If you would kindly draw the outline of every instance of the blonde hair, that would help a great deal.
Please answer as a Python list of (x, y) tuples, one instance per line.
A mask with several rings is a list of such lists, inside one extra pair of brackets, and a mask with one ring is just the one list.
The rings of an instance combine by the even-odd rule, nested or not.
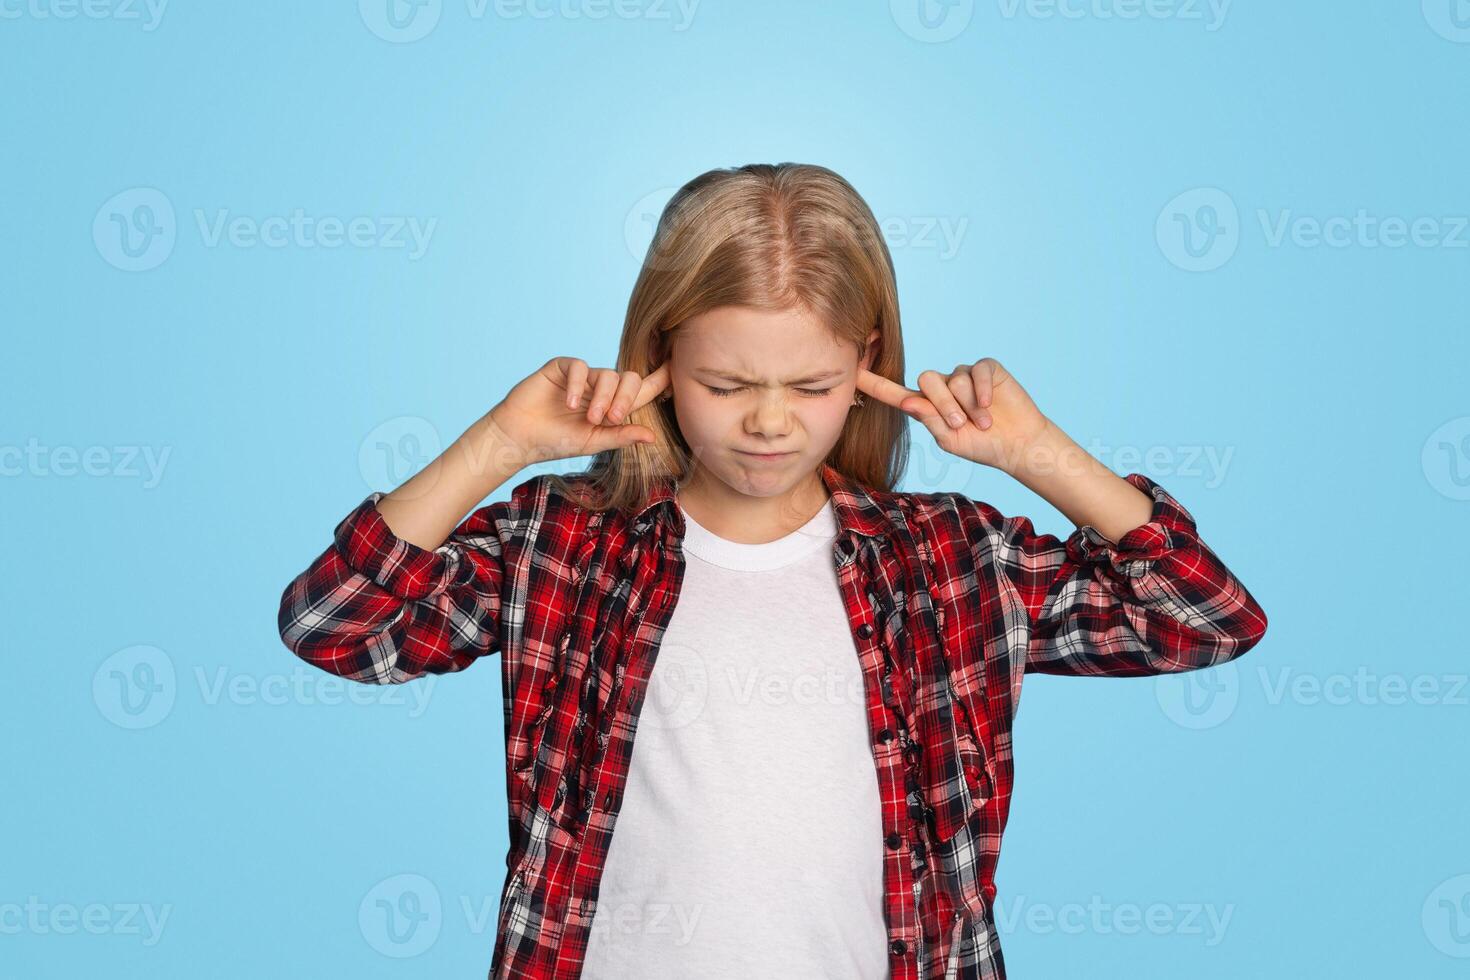
[[(878, 349), (870, 371), (903, 384), (903, 351), (893, 261), (869, 206), (846, 180), (826, 167), (782, 162), (715, 169), (695, 177), (678, 190), (664, 208), (628, 304), (616, 366), (646, 376), (665, 361), (685, 320), (717, 307), (735, 305), (767, 311), (804, 310), (826, 325), (838, 340), (855, 343), (862, 354), (868, 333), (879, 330)], [(681, 482), (691, 475), (695, 460), (678, 427), (672, 401), (660, 397), (634, 412), (628, 421), (652, 428), (657, 441), (597, 453), (574, 487), (554, 473), (551, 482), (592, 510), (632, 509), (644, 503), (656, 482), (669, 477)], [(876, 490), (891, 491), (908, 463), (908, 431), (905, 414), (869, 396), (861, 407), (854, 407), (826, 462), (851, 479)]]

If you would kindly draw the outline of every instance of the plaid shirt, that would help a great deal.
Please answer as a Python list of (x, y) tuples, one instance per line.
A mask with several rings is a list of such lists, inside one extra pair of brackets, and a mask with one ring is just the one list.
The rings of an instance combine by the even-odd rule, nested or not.
[[(884, 834), (884, 900), (892, 979), (1005, 978), (992, 909), (995, 869), (1013, 785), (1012, 722), (1024, 673), (1136, 676), (1207, 668), (1238, 656), (1261, 640), (1268, 622), (1259, 604), (1199, 538), (1192, 516), (1168, 492), (1140, 473), (1125, 477), (1154, 500), (1150, 519), (1113, 543), (1087, 524), (1062, 540), (959, 493), (875, 492), (822, 465), (838, 524), (833, 557), (862, 673)], [(283, 591), (278, 627), (285, 646), (307, 662), (352, 680), (383, 684), (460, 670), (486, 654), (500, 652), (506, 732), (510, 848), (489, 977), (574, 980), (581, 972), (600, 879), (623, 794), (640, 706), (683, 580), (683, 521), (672, 482), (665, 480), (636, 514), (594, 514), (557, 492), (543, 474), (517, 485), (508, 499), (477, 509), (433, 552), (396, 537), (374, 507), (383, 494), (372, 492), (335, 527), (334, 542)]]

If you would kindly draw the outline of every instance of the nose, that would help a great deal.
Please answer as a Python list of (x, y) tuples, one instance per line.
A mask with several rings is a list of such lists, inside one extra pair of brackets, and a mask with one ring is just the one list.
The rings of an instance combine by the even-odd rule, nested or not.
[(746, 434), (762, 436), (771, 439), (779, 439), (789, 434), (791, 430), (791, 415), (785, 393), (780, 391), (771, 391), (760, 394), (755, 400), (754, 405), (744, 420)]

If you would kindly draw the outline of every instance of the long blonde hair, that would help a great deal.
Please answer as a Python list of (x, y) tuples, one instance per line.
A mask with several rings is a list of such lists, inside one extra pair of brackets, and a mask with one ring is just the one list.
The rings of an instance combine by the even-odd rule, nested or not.
[[(890, 254), (870, 208), (850, 184), (835, 172), (817, 165), (780, 163), (714, 169), (695, 177), (678, 190), (664, 208), (628, 304), (616, 366), (646, 376), (665, 361), (685, 320), (715, 308), (734, 304), (770, 312), (803, 308), (829, 327), (837, 339), (863, 347), (871, 330), (879, 330), (878, 350), (870, 371), (903, 384), (903, 350), (894, 271)], [(672, 400), (656, 399), (631, 414), (629, 422), (651, 427), (657, 441), (597, 453), (573, 486), (555, 474), (551, 479), (563, 491), (593, 510), (632, 509), (642, 504), (657, 481), (670, 477), (680, 482), (691, 476), (694, 458), (677, 425)], [(849, 417), (826, 462), (851, 479), (877, 490), (891, 491), (903, 474), (909, 449), (907, 415), (869, 396)]]

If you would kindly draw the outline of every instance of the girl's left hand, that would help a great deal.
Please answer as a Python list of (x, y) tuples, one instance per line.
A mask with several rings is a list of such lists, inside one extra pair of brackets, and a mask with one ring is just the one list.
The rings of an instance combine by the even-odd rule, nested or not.
[[(971, 365), (960, 364), (948, 375), (929, 369), (918, 374), (919, 393), (864, 369), (859, 370), (858, 389), (900, 410), (924, 424), (941, 448), (955, 455), (1009, 472), (1021, 462), (1021, 456), (1050, 423), (1018, 382), (996, 359), (985, 357)], [(951, 415), (959, 418), (958, 426), (949, 421)]]

